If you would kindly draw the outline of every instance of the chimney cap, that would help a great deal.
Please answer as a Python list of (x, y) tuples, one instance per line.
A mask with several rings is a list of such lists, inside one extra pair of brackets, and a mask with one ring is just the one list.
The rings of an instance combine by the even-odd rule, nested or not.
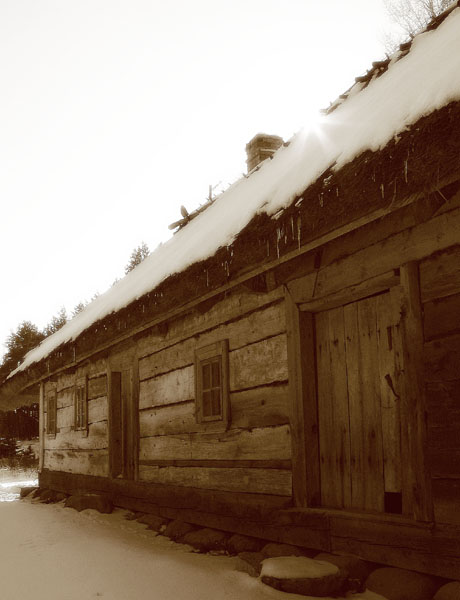
[(246, 145), (247, 161), (248, 173), (250, 172), (263, 161), (272, 157), (276, 150), (284, 144), (283, 138), (279, 136), (263, 133), (257, 133)]

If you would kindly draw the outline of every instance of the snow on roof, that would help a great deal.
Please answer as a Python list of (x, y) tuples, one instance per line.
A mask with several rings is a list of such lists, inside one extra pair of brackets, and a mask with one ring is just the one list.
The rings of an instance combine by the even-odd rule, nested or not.
[(414, 38), (408, 54), (389, 63), (388, 69), (365, 86), (359, 82), (346, 99), (327, 114), (313, 127), (302, 130), (291, 139), (289, 145), (280, 148), (270, 160), (265, 161), (257, 171), (233, 184), (204, 211), (158, 248), (130, 273), (90, 304), (63, 327), (27, 354), (23, 362), (10, 376), (43, 359), (62, 344), (74, 340), (93, 323), (122, 308), (154, 289), (170, 275), (180, 273), (191, 265), (214, 255), (219, 248), (230, 245), (256, 214), (265, 213), (271, 216), (285, 208), (331, 166), (336, 171), (366, 150), (377, 151), (422, 117), (460, 98), (460, 8), (455, 8), (435, 30), (423, 32)]

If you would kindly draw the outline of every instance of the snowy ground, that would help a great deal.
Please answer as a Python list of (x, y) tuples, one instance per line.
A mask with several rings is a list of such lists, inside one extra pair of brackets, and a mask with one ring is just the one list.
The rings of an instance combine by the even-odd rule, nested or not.
[[(124, 519), (125, 511), (118, 510), (108, 516), (89, 510), (79, 513), (62, 505), (45, 505), (33, 500), (18, 500), (18, 482), (7, 482), (3, 480), (0, 484), (0, 597), (9, 600), (87, 600), (95, 598), (110, 600), (304, 600), (305, 597), (279, 592), (264, 585), (260, 581), (234, 569), (235, 559), (225, 556), (202, 555), (190, 551), (188, 547), (174, 543), (166, 538), (146, 529), (144, 525)], [(352, 596), (356, 600), (374, 600), (380, 596), (369, 593)]]

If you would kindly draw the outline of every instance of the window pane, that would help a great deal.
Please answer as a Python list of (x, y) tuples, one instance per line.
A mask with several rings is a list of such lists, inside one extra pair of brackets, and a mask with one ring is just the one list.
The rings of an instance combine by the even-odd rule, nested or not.
[(210, 363), (206, 363), (202, 365), (202, 384), (203, 390), (206, 390), (211, 388), (211, 365)]
[(220, 385), (220, 360), (215, 360), (212, 364), (212, 387), (219, 387)]
[(213, 415), (212, 410), (212, 392), (210, 391), (203, 391), (203, 417), (208, 417)]
[(212, 405), (211, 412), (212, 416), (220, 416), (221, 414), (221, 394), (220, 389), (213, 389), (212, 392)]

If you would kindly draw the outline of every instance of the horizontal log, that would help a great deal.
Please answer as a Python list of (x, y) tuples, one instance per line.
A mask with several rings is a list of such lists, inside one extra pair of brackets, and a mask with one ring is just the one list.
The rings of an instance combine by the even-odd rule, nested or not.
[(168, 485), (187, 486), (206, 489), (236, 492), (244, 492), (264, 494), (271, 494), (285, 496), (291, 496), (292, 480), (291, 472), (286, 470), (241, 468), (236, 469), (228, 468), (182, 467), (167, 467), (147, 466), (140, 464), (139, 469), (139, 477), (141, 481), (151, 482)]
[[(233, 350), (271, 336), (282, 333), (285, 329), (284, 309), (282, 303), (278, 303), (228, 323), (228, 315), (222, 314), (223, 324), (187, 339), (161, 351), (156, 352), (139, 360), (139, 376), (141, 381), (172, 370), (193, 364), (196, 349), (224, 339), (229, 339), (229, 349)], [(151, 348), (156, 350), (155, 345)]]
[(108, 447), (108, 429), (107, 420), (89, 425), (87, 430), (68, 430), (65, 432), (61, 431), (57, 433), (55, 438), (45, 438), (45, 449), (83, 449), (87, 450), (94, 449), (103, 449)]
[(58, 408), (57, 413), (57, 427), (58, 429), (70, 427), (74, 426), (75, 414), (75, 410), (73, 404), (70, 405), (63, 408)]
[(236, 459), (240, 460), (245, 459), (251, 460), (290, 459), (291, 451), (289, 425), (249, 430), (232, 430), (222, 433), (197, 433), (168, 436), (149, 437), (140, 439), (140, 451), (139, 460), (181, 460), (185, 459), (192, 460), (220, 459), (231, 460)]
[(432, 483), (433, 493), (434, 509), (436, 522), (441, 523), (460, 525), (460, 513), (459, 509), (460, 503), (460, 479), (450, 479), (434, 479)]
[(450, 422), (457, 423), (460, 419), (460, 378), (452, 381), (448, 381), (429, 383), (426, 386), (426, 395), (428, 418), (428, 424), (430, 428), (447, 426)]
[(57, 392), (57, 408), (59, 409), (73, 406), (74, 400), (74, 386), (63, 389)]
[(96, 450), (57, 450), (51, 449), (44, 451), (44, 468), (54, 471), (64, 471), (62, 472), (108, 477), (108, 452), (106, 449)]
[(459, 379), (460, 367), (460, 334), (456, 334), (444, 338), (438, 339), (425, 343), (424, 348), (424, 374), (426, 382), (447, 382)]
[(168, 466), (181, 467), (196, 467), (219, 468), (227, 468), (231, 469), (244, 468), (277, 469), (286, 470), (290, 470), (292, 465), (290, 460), (278, 460), (274, 459), (270, 460), (216, 460), (212, 459), (204, 460), (163, 460), (145, 460), (139, 461), (139, 465), (162, 467)]
[(283, 295), (279, 288), (269, 293), (263, 293), (257, 294), (249, 293), (239, 288), (229, 292), (224, 298), (204, 314), (197, 312), (190, 312), (182, 316), (177, 316), (168, 322), (168, 331), (164, 334), (160, 334), (157, 330), (140, 336), (137, 343), (140, 356), (151, 354), (153, 348), (160, 350), (214, 328), (232, 320), (236, 320), (254, 311), (258, 311), (264, 307), (281, 300)]
[(404, 263), (421, 260), (437, 252), (458, 244), (458, 232), (460, 228), (460, 210), (456, 209), (448, 213), (437, 216), (427, 222), (422, 223), (402, 232), (397, 233), (371, 246), (362, 249), (323, 268), (319, 269), (315, 285), (312, 289), (311, 297), (304, 300), (308, 301), (323, 297), (341, 290), (347, 287), (358, 284), (364, 280), (383, 274), (399, 267)]
[[(460, 244), (424, 260), (420, 264), (420, 285), (422, 302), (433, 300), (460, 293), (460, 271), (458, 267), (460, 260)], [(460, 240), (456, 239), (458, 244)]]
[(97, 377), (88, 379), (88, 400), (94, 399), (103, 396), (107, 396), (107, 378), (106, 374)]
[(68, 389), (72, 389), (75, 384), (75, 373), (61, 373), (58, 378), (57, 384), (57, 388), (58, 394), (63, 391)]
[(183, 402), (194, 398), (195, 393), (194, 388), (195, 384), (194, 377), (194, 366), (191, 365), (184, 368), (173, 371), (145, 381), (141, 381), (139, 387), (139, 408), (142, 409), (153, 406), (161, 406), (174, 403)]
[(270, 494), (266, 495), (243, 493), (245, 494), (203, 489), (165, 485), (104, 477), (99, 477), (55, 471), (55, 473), (45, 468), (40, 474), (40, 485), (68, 493), (84, 490), (99, 492), (110, 495), (116, 504), (118, 497), (124, 496), (149, 502), (159, 507), (176, 508), (209, 512), (217, 514), (249, 519), (265, 523), (274, 510), (291, 506), (290, 498)]
[(426, 341), (436, 338), (448, 336), (449, 334), (460, 333), (460, 294), (456, 294), (443, 298), (428, 302), (424, 304), (424, 336)]
[(444, 448), (429, 447), (427, 454), (429, 470), (433, 478), (460, 478), (460, 442), (456, 448)]
[(295, 303), (300, 303), (300, 309), (306, 311), (313, 312), (335, 308), (343, 305), (389, 289), (400, 284), (400, 276), (393, 271), (386, 273), (370, 278), (355, 285), (350, 286), (322, 298), (304, 301), (303, 297), (311, 297), (315, 285), (316, 277), (310, 276), (308, 279), (307, 291), (305, 288), (305, 282), (296, 280), (287, 285)]
[(230, 392), (234, 391), (261, 386), (280, 381), (286, 381), (288, 378), (287, 359), (287, 347), (286, 334), (282, 334), (253, 344), (229, 353)]
[(102, 396), (92, 400), (88, 401), (88, 422), (89, 424), (107, 420), (108, 416), (108, 402), (107, 397)]
[[(231, 418), (230, 429), (236, 429), (275, 426), (289, 423), (288, 408), (287, 385), (267, 386), (230, 394)], [(141, 410), (139, 415), (140, 437), (146, 437), (176, 434), (202, 431), (203, 427), (195, 421), (195, 402), (192, 400), (182, 403)], [(221, 424), (216, 424), (216, 430), (225, 426)]]

